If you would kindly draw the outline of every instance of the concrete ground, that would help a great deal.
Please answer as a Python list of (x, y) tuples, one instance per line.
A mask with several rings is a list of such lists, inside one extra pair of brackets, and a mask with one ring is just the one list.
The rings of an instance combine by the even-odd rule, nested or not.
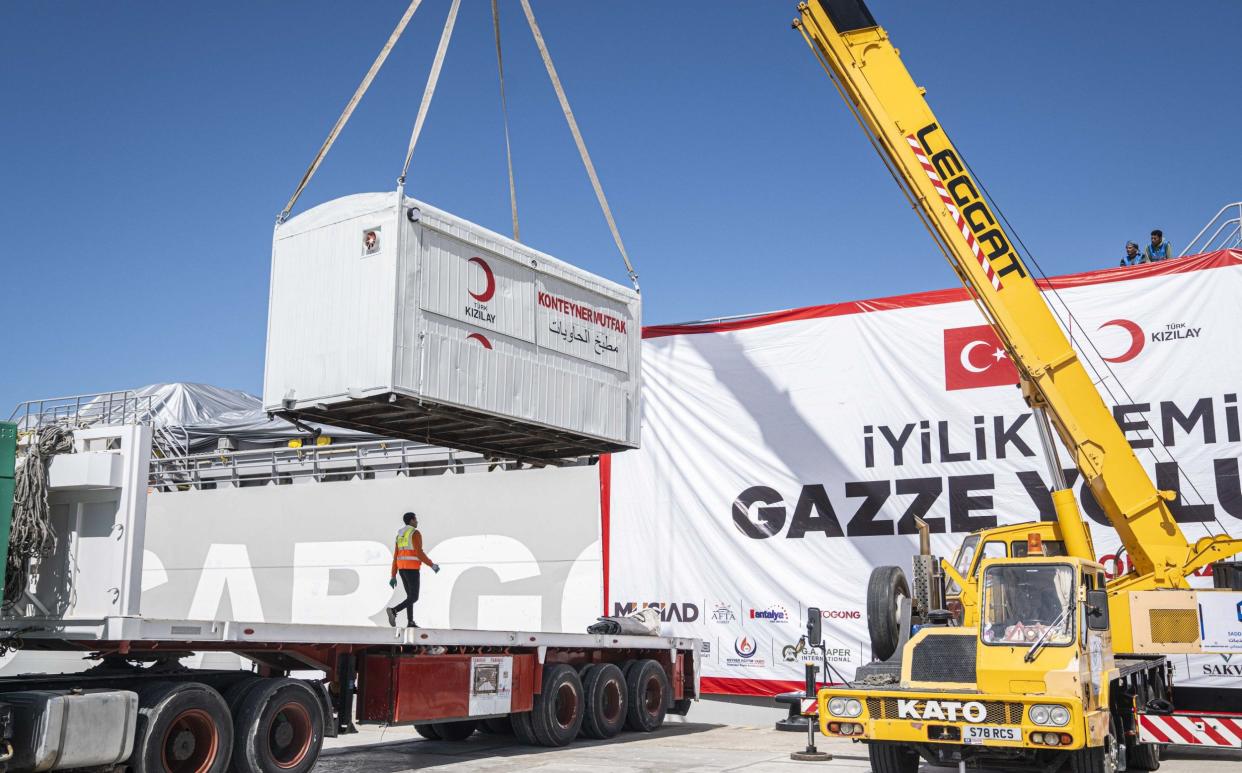
[[(742, 771), (749, 773), (791, 773), (820, 770), (869, 771), (865, 746), (818, 737), (817, 745), (835, 756), (831, 762), (793, 762), (788, 753), (803, 749), (806, 735), (756, 727), (687, 722), (667, 725), (653, 734), (624, 733), (611, 741), (580, 740), (562, 749), (534, 748), (518, 744), (512, 737), (476, 734), (464, 743), (422, 740), (411, 728), (366, 728), (356, 735), (328, 740), (316, 773), (394, 773), (430, 769), (438, 771), (489, 771), (532, 770), (567, 773), (582, 771), (586, 773)], [(1198, 750), (1183, 747), (1170, 750), (1160, 769), (1166, 773), (1235, 773), (1242, 768), (1242, 751)], [(953, 769), (922, 767), (930, 773), (947, 773)]]

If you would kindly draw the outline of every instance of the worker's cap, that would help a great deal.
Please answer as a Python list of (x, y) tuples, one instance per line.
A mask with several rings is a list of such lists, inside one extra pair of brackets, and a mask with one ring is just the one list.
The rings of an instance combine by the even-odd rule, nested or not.
[(403, 517), (403, 521), (406, 525), (410, 525), (412, 521), (416, 519), (416, 515), (413, 511), (404, 513)]

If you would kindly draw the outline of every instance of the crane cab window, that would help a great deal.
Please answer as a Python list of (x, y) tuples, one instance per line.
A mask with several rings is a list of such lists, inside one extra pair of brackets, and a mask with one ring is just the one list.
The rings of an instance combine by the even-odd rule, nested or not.
[(1007, 550), (1004, 542), (998, 541), (989, 541), (984, 543), (981, 552), (980, 561), (995, 558), (1003, 558), (1007, 557)]
[(1042, 639), (1049, 646), (1068, 645), (1074, 641), (1074, 616), (1073, 611), (1075, 570), (1069, 566), (1050, 564), (1017, 566), (993, 565), (984, 572), (981, 636), (985, 644), (996, 645), (1031, 644)]
[[(1049, 557), (1064, 556), (1066, 553), (1064, 542), (1060, 540), (1043, 540), (1044, 555)], [(1028, 556), (1028, 546), (1025, 540), (1013, 541), (1010, 544), (1012, 557), (1023, 558)]]

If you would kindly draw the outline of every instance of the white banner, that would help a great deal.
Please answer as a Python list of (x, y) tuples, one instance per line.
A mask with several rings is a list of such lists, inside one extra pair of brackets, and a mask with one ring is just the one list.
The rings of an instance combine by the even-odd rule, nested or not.
[[(1050, 516), (1049, 481), (1033, 420), (1015, 385), (1015, 370), (963, 290), (796, 310), (712, 325), (648, 328), (643, 355), (645, 398), (641, 449), (615, 456), (611, 483), (609, 612), (659, 603), (671, 632), (704, 638), (705, 692), (767, 693), (789, 688), (802, 677), (801, 658), (793, 654), (809, 606), (822, 608), (829, 660), (847, 678), (870, 655), (864, 610), (867, 577), (877, 565), (908, 566), (917, 546), (913, 518), (920, 515), (932, 526), (934, 552), (949, 557), (967, 531)], [(1100, 389), (1159, 487), (1180, 492), (1172, 507), (1190, 541), (1223, 528), (1242, 535), (1238, 392), (1242, 390), (1242, 346), (1238, 312), (1242, 289), (1242, 252), (1224, 252), (1153, 265), (1096, 272), (1053, 280), (1058, 293), (1046, 296), (1066, 321), (1079, 354), (1099, 372)], [(1179, 683), (1242, 684), (1242, 656), (1175, 659)], [(1083, 504), (1100, 557), (1112, 571), (1118, 569), (1118, 540), (1089, 496)]]

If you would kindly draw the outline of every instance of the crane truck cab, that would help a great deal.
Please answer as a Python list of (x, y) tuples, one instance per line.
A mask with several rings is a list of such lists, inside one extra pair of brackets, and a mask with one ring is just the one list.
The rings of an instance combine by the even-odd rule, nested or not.
[(821, 689), (817, 695), (821, 731), (826, 735), (865, 742), (875, 773), (913, 773), (922, 760), (941, 765), (966, 761), (1003, 766), (1030, 765), (1048, 769), (1067, 763), (1072, 771), (1153, 770), (1159, 753), (1156, 745), (1133, 742), (1137, 708), (1168, 697), (1167, 683), (1151, 676), (1167, 673), (1144, 658), (1140, 667), (1114, 656), (1103, 565), (1082, 558), (1044, 553), (1038, 531), (1023, 542), (1022, 556), (984, 557), (976, 562), (979, 593), (978, 620), (972, 625), (931, 624), (923, 626), (901, 646), (899, 678), (890, 670), (861, 668), (854, 684)]

